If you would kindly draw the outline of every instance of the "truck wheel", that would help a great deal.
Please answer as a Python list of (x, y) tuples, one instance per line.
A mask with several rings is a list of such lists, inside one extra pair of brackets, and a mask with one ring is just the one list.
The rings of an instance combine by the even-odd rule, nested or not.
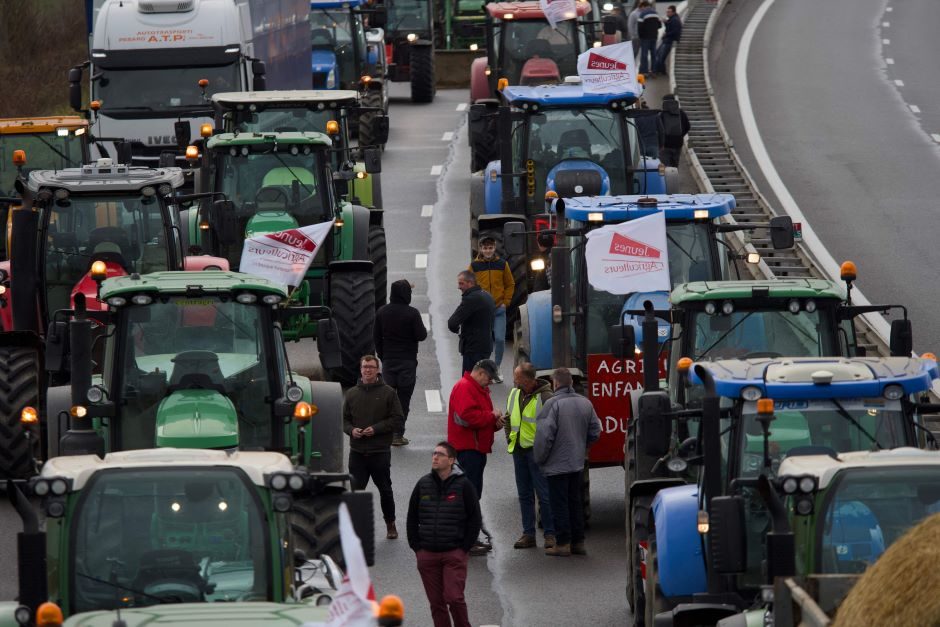
[(32, 406), (38, 410), (38, 354), (34, 349), (22, 347), (2, 347), (0, 351), (0, 476), (19, 478), (26, 478), (36, 473), (32, 460), (39, 457), (41, 433), (37, 424), (25, 428), (20, 421), (21, 410), (26, 406)]
[(518, 306), (525, 302), (528, 292), (526, 259), (525, 255), (516, 255), (508, 256), (504, 254), (502, 234), (501, 230), (487, 229), (479, 232), (479, 239), (486, 237), (492, 237), (496, 242), (497, 254), (508, 261), (515, 284), (515, 289), (507, 313), (507, 339), (511, 339), (511, 331), (515, 322), (519, 317)]
[(359, 375), (359, 359), (364, 355), (374, 353), (373, 330), (375, 318), (375, 308), (374, 303), (375, 293), (374, 278), (371, 272), (351, 271), (331, 273), (329, 281), (330, 289), (330, 306), (339, 332), (342, 361), (342, 366), (331, 371), (331, 377), (345, 387), (354, 385)]
[[(380, 114), (380, 110), (363, 112), (359, 115), (358, 124), (358, 146), (377, 146), (374, 128), (375, 118)], [(371, 89), (366, 91), (361, 100), (362, 107), (372, 107), (381, 108), (383, 103), (381, 91), (377, 89)], [(384, 151), (384, 143), (380, 146)]]
[(436, 92), (435, 82), (435, 72), (433, 52), (433, 46), (413, 46), (410, 51), (411, 64), (410, 68), (411, 98), (414, 103), (432, 103)]
[(370, 259), (373, 263), (373, 274), (375, 286), (375, 308), (377, 309), (386, 304), (387, 300), (388, 283), (387, 278), (387, 255), (386, 236), (383, 225), (370, 225), (368, 234)]

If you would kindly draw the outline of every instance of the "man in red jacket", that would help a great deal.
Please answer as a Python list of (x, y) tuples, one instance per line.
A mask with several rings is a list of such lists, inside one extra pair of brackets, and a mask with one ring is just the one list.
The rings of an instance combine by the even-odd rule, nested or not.
[[(452, 389), (448, 405), (447, 439), (452, 443), (457, 452), (457, 462), (476, 490), (478, 495), (482, 495), (484, 469), (486, 464), (486, 456), (491, 452), (494, 439), (494, 433), (502, 429), (505, 423), (505, 416), (493, 407), (488, 387), (498, 374), (498, 368), (493, 360), (485, 359), (476, 363), (469, 373), (465, 373)], [(489, 549), (486, 545), (478, 542), (470, 551), (473, 556), (485, 553)]]

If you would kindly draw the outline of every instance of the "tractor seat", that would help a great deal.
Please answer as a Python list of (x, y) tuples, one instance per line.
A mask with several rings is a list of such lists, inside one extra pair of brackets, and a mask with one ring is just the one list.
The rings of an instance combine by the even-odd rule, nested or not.
[(530, 59), (537, 56), (539, 57), (546, 58), (551, 57), (553, 52), (550, 42), (544, 39), (533, 39), (526, 43), (523, 50), (524, 57)]
[(129, 265), (119, 245), (110, 241), (104, 241), (97, 244), (92, 250), (88, 266), (90, 272), (91, 264), (97, 261), (102, 261), (116, 263), (127, 272), (131, 271)]
[(558, 146), (559, 152), (562, 158), (566, 157), (566, 152), (572, 149), (578, 149), (583, 150), (587, 157), (591, 152), (591, 143), (587, 131), (583, 129), (572, 129), (563, 132), (559, 138)]
[(127, 232), (123, 229), (118, 227), (101, 227), (92, 230), (89, 236), (86, 250), (90, 250), (95, 251), (99, 245), (106, 242), (115, 244), (118, 248), (117, 252), (126, 257), (137, 257), (133, 253), (133, 248)]
[(321, 28), (311, 30), (311, 48), (327, 48), (331, 49), (336, 47), (336, 43), (332, 33), (329, 29)]

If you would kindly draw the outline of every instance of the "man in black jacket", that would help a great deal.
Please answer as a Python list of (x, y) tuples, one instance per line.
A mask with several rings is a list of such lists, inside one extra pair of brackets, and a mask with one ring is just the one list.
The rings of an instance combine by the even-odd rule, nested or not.
[(662, 164), (671, 167), (678, 167), (682, 147), (684, 142), (684, 137), (690, 132), (690, 122), (688, 116), (681, 108), (674, 94), (667, 94), (663, 96), (660, 118), (664, 129), (664, 139), (660, 157)]
[(458, 274), (458, 288), (463, 294), (460, 304), (448, 320), (448, 327), (451, 332), (459, 334), (459, 350), (462, 356), (462, 373), (470, 372), (478, 361), (489, 358), (494, 346), (493, 329), (493, 319), (496, 306), (491, 295), (477, 285), (475, 274), (470, 271), (463, 271)]
[(407, 534), (409, 545), (416, 553), (417, 566), (427, 594), (435, 627), (450, 627), (452, 618), (454, 627), (470, 627), (464, 592), (467, 573), (468, 551), (477, 540), (482, 522), (478, 497), (475, 489), (456, 463), (456, 451), (448, 441), (437, 443), (432, 454), (432, 472), (424, 476), (417, 483), (410, 498), (407, 521)]
[(396, 392), (382, 381), (379, 375), (379, 361), (374, 355), (365, 355), (360, 360), (361, 378), (357, 384), (346, 391), (344, 407), (344, 432), (351, 437), (349, 459), (349, 472), (352, 477), (351, 485), (354, 490), (365, 490), (370, 477), (379, 491), (381, 508), (387, 527), (387, 539), (396, 539), (398, 535), (396, 526), (395, 505), (390, 472), (391, 446), (394, 434), (401, 431), (402, 411)]
[(389, 302), (377, 311), (374, 327), (374, 342), (377, 354), (382, 360), (382, 375), (385, 383), (396, 390), (403, 413), (402, 430), (394, 435), (392, 446), (409, 445), (409, 440), (403, 436), (410, 409), (410, 403), (416, 384), (416, 378), (418, 343), (427, 339), (427, 332), (418, 310), (411, 306), (412, 286), (408, 280), (398, 280), (391, 284)]
[(656, 73), (666, 74), (666, 61), (673, 45), (679, 42), (681, 38), (682, 28), (681, 18), (677, 15), (677, 9), (675, 5), (670, 5), (667, 9), (666, 15), (667, 19), (665, 23), (665, 31), (660, 44), (656, 52), (655, 67), (653, 68)]

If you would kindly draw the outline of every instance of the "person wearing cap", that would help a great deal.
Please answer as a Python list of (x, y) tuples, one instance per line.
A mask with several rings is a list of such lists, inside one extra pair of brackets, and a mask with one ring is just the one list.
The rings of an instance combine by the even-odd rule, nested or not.
[[(492, 383), (497, 371), (495, 364), (492, 360), (484, 359), (475, 364), (470, 372), (464, 373), (451, 390), (448, 405), (447, 438), (453, 445), (457, 452), (457, 461), (478, 494), (482, 499), (483, 477), (487, 457), (492, 451), (495, 432), (503, 428), (505, 423), (504, 415), (498, 410), (494, 409), (488, 386)], [(485, 553), (489, 546), (479, 542), (470, 549), (473, 555)]]
[[(494, 360), (498, 369), (501, 365), (505, 344), (507, 320), (507, 309), (511, 303), (515, 287), (514, 277), (508, 262), (497, 255), (495, 238), (484, 235), (479, 241), (479, 253), (473, 260), (468, 269), (474, 273), (478, 284), (481, 288), (492, 296), (495, 306), (493, 317)], [(504, 382), (498, 370), (493, 382), (498, 383)]]
[(495, 305), (492, 297), (477, 284), (476, 276), (472, 271), (464, 270), (458, 274), (458, 288), (462, 293), (461, 302), (448, 320), (448, 327), (451, 332), (459, 334), (459, 351), (462, 356), (462, 373), (470, 372), (478, 361), (489, 358), (493, 348), (493, 326)]

